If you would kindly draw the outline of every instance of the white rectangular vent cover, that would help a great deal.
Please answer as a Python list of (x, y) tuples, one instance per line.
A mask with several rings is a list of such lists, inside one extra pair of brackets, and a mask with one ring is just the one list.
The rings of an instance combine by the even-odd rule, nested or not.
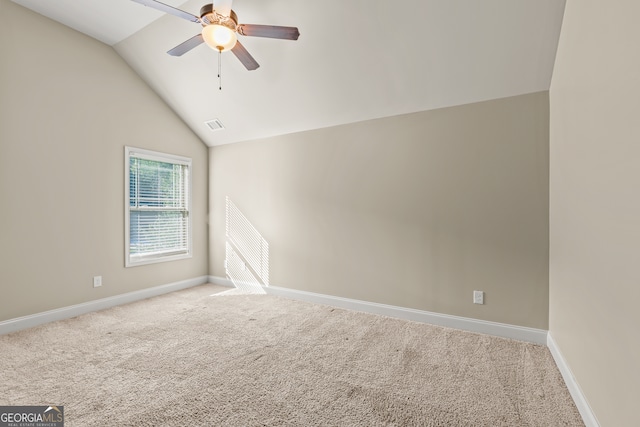
[(210, 129), (212, 131), (216, 131), (223, 130), (224, 126), (223, 125), (219, 119), (212, 119), (214, 120), (206, 121), (205, 123)]

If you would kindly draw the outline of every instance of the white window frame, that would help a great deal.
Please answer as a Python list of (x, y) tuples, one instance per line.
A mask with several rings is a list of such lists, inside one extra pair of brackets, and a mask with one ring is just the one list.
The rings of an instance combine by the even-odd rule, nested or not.
[[(125, 146), (125, 174), (125, 192), (125, 267), (132, 267), (142, 265), (192, 258), (192, 212), (191, 203), (192, 181), (192, 159), (187, 157), (164, 153), (143, 149), (133, 147)], [(130, 161), (131, 157), (140, 158), (149, 160), (183, 165), (187, 166), (188, 171), (187, 176), (186, 206), (188, 218), (187, 243), (187, 251), (183, 253), (163, 255), (150, 255), (138, 257), (132, 257), (130, 253), (130, 172)]]

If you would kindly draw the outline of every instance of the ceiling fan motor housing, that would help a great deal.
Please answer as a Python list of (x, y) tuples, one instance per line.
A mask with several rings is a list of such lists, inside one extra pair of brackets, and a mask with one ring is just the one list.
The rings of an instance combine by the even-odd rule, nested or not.
[(224, 26), (235, 32), (236, 32), (238, 24), (238, 18), (236, 14), (232, 9), (229, 16), (222, 15), (218, 13), (213, 9), (213, 5), (209, 3), (203, 6), (200, 10), (200, 15), (203, 27), (210, 25), (219, 25)]

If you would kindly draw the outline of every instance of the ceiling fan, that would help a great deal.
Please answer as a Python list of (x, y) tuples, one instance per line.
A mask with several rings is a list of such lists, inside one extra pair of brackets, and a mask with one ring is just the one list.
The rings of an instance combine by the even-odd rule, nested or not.
[(154, 0), (131, 0), (133, 1), (193, 22), (202, 25), (202, 32), (180, 44), (167, 52), (171, 56), (181, 56), (196, 47), (204, 43), (221, 53), (230, 50), (248, 70), (255, 70), (260, 66), (257, 62), (237, 39), (237, 35), (261, 37), (290, 40), (297, 40), (299, 36), (298, 28), (294, 27), (248, 24), (239, 24), (237, 15), (231, 8), (232, 0), (216, 0), (201, 7), (199, 17), (184, 11)]

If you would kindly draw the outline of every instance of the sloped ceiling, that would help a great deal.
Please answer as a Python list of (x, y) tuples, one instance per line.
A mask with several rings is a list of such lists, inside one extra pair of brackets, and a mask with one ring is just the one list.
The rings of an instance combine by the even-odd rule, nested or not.
[[(541, 91), (549, 90), (565, 0), (404, 0), (389, 1), (363, 0), (338, 1), (234, 0), (233, 7), (242, 23), (297, 26), (302, 34), (297, 42), (241, 36), (240, 40), (262, 67), (248, 72), (230, 52), (222, 54), (222, 90), (218, 90), (218, 54), (203, 44), (180, 58), (168, 56), (165, 52), (199, 32), (200, 26), (127, 0), (59, 0), (53, 3), (34, 0), (12, 0), (111, 45), (182, 118), (207, 145), (212, 146), (377, 118)], [(203, 0), (178, 1), (162, 1), (198, 16)], [(226, 127), (213, 133), (203, 122), (218, 118)]]

